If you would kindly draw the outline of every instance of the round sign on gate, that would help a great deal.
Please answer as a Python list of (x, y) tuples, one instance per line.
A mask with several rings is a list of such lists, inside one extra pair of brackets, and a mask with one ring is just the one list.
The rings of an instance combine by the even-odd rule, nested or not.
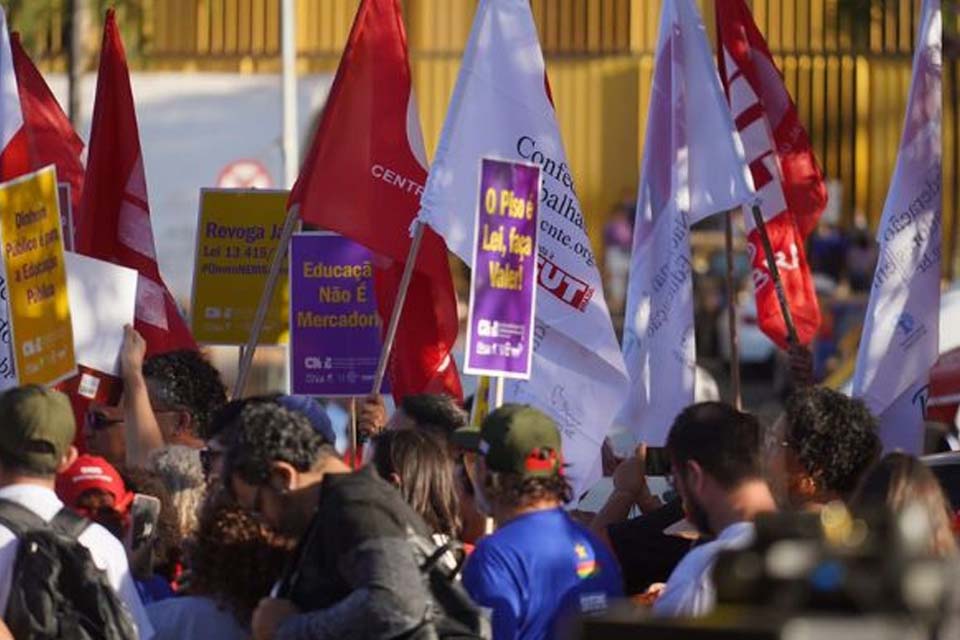
[(261, 162), (251, 159), (242, 159), (229, 163), (220, 173), (217, 180), (217, 187), (221, 188), (242, 189), (269, 189), (273, 187), (273, 182), (268, 170)]

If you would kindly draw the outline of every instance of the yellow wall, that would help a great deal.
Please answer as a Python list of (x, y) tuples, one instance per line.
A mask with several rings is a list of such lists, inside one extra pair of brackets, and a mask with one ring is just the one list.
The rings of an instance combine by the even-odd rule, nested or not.
[[(921, 0), (898, 0), (874, 4), (858, 38), (848, 16), (839, 11), (841, 0), (752, 0), (757, 25), (766, 36), (828, 177), (839, 178), (844, 184), (843, 214), (848, 222), (859, 209), (875, 224), (879, 218), (896, 156), (910, 77), (911, 55)], [(605, 215), (616, 202), (636, 190), (661, 2), (654, 0), (531, 0), (547, 58), (548, 70), (566, 147), (595, 244)], [(278, 70), (279, 0), (146, 0), (140, 28), (143, 45), (135, 65), (153, 69), (272, 71)], [(429, 152), (436, 145), (477, 0), (403, 0), (416, 90)], [(298, 0), (297, 32), (302, 73), (334, 70), (359, 0)], [(953, 60), (944, 74), (944, 192), (945, 244), (949, 252), (956, 245), (957, 173), (957, 104), (950, 90), (958, 63)], [(698, 0), (710, 34), (714, 31), (713, 1)]]

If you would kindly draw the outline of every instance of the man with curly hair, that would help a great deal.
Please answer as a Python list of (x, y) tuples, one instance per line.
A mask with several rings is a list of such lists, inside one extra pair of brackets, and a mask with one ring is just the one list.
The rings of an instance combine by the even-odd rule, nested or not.
[(850, 398), (838, 392), (822, 387), (807, 387), (797, 390), (787, 401), (784, 414), (774, 427), (771, 446), (779, 450), (769, 457), (772, 464), (770, 475), (774, 483), (780, 486), (783, 498), (792, 508), (816, 509), (832, 501), (848, 499), (865, 473), (879, 457), (882, 447), (877, 432), (877, 422), (862, 401)]
[(458, 430), (453, 437), (456, 444), (476, 452), (476, 495), (481, 508), (493, 517), (500, 529), (480, 541), (464, 569), (463, 584), (476, 603), (493, 610), (493, 635), (498, 640), (553, 637), (567, 616), (602, 613), (611, 599), (623, 596), (621, 575), (611, 552), (589, 531), (569, 517), (562, 506), (571, 499), (571, 488), (565, 476), (560, 433), (551, 419), (532, 407), (509, 403), (487, 416), (479, 431), (470, 427)]
[(152, 453), (167, 445), (181, 445), (200, 450), (213, 415), (227, 402), (226, 389), (217, 370), (198, 352), (186, 350), (176, 351), (157, 355), (145, 360), (146, 343), (136, 330), (128, 325), (120, 358), (124, 392), (122, 404), (124, 409), (126, 433), (126, 459), (129, 466), (148, 467)]
[(239, 505), (252, 512), (281, 533), (300, 540), (298, 556), (278, 588), (278, 598), (263, 599), (252, 616), (253, 637), (282, 640), (355, 637), (361, 628), (365, 638), (423, 638), (431, 600), (409, 537), (415, 535), (429, 540), (431, 531), (394, 488), (369, 467), (354, 473), (338, 456), (334, 446), (309, 424), (306, 418), (274, 403), (260, 403), (244, 405), (227, 438), (223, 480)]

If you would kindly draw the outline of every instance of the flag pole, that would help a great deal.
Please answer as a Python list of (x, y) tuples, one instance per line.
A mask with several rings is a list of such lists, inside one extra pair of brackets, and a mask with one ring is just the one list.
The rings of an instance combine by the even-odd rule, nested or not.
[(775, 289), (788, 334), (789, 344), (794, 347), (799, 347), (799, 339), (789, 306), (787, 296), (781, 278), (764, 220), (758, 203), (754, 203), (751, 208), (755, 224), (760, 236), (769, 270), (773, 279)]
[(372, 394), (376, 395), (380, 393), (387, 366), (392, 349), (407, 294), (412, 277), (421, 242), (425, 231), (425, 224), (416, 220), (410, 247), (398, 291), (395, 303), (384, 340), (384, 344), (376, 371), (372, 390)]
[(733, 209), (725, 214), (726, 285), (728, 302), (728, 327), (730, 346), (730, 371), (734, 405), (737, 410), (742, 410), (742, 398), (740, 364), (739, 343), (739, 330), (736, 311), (737, 291), (734, 280), (733, 223), (732, 225)]
[(288, 210), (279, 241), (255, 315), (250, 334), (246, 345), (242, 350), (242, 355), (232, 397), (236, 399), (242, 398), (248, 375), (259, 340), (282, 267), (289, 248), (290, 241), (299, 220), (300, 204), (295, 204)]
[(352, 453), (352, 465), (355, 471), (360, 468), (359, 451), (358, 426), (357, 423), (358, 418), (357, 407), (357, 401), (356, 397), (351, 397), (350, 402), (350, 445)]
[(495, 388), (495, 392), (494, 409), (498, 409), (503, 406), (504, 400), (504, 392), (505, 380), (503, 376), (498, 376), (496, 379)]

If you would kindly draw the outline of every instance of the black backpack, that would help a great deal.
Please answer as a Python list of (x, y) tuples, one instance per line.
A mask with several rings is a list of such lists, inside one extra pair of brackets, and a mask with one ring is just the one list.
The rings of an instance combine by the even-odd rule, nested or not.
[[(491, 637), (491, 630), (488, 618), (472, 600), (457, 577), (465, 560), (465, 553), (460, 543), (452, 541), (438, 547), (433, 541), (408, 530), (408, 538), (414, 549), (415, 556), (420, 564), (421, 573), (430, 593), (433, 607), (426, 624), (431, 627), (437, 638), (441, 640), (483, 640)], [(444, 560), (450, 554), (458, 560), (454, 568), (446, 567)]]
[(96, 567), (88, 549), (78, 541), (78, 536), (90, 525), (89, 521), (64, 507), (49, 524), (27, 508), (8, 500), (0, 500), (0, 523), (12, 531), (19, 541), (13, 572), (10, 595), (3, 618), (16, 640), (136, 640), (138, 635), (130, 613), (109, 583), (104, 572)]

